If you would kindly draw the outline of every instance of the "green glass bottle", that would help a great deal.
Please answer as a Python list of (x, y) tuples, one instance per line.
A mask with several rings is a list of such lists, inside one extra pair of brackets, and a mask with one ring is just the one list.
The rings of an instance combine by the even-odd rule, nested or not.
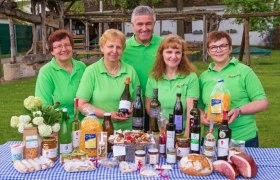
[(79, 111), (78, 110), (78, 100), (80, 99), (76, 98), (74, 100), (74, 118), (72, 122), (72, 139), (73, 151), (77, 152), (79, 151), (80, 139), (80, 133), (81, 135), (80, 128), (81, 124), (79, 119), (78, 118)]
[(69, 153), (73, 152), (72, 151), (72, 144), (71, 131), (72, 130), (68, 129), (67, 122), (68, 119), (67, 108), (63, 108), (62, 113), (62, 120), (61, 127), (59, 131), (59, 142), (60, 154)]

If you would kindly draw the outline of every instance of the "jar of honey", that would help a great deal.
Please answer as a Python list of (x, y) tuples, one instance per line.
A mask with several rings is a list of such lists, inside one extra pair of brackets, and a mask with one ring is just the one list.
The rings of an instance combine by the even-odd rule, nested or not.
[(177, 154), (176, 152), (177, 156), (177, 160), (179, 160), (183, 157), (190, 153), (190, 143), (189, 139), (182, 137), (183, 138), (178, 138), (177, 141), (176, 146)]
[(56, 161), (57, 159), (57, 142), (55, 138), (56, 137), (44, 137), (42, 141), (41, 148), (42, 146), (42, 156), (43, 156), (52, 160), (52, 161)]
[(90, 158), (93, 157), (93, 158), (97, 157), (97, 133), (101, 132), (102, 130), (102, 126), (100, 122), (98, 121), (97, 117), (93, 114), (89, 114), (89, 115), (85, 117), (81, 123), (81, 127), (80, 146), (80, 151), (85, 152), (87, 153)]

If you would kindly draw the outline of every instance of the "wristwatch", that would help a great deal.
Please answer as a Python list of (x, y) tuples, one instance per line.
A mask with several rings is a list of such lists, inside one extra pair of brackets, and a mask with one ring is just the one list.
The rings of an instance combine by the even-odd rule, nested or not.
[(239, 113), (238, 118), (242, 115), (242, 111), (240, 107), (237, 107)]

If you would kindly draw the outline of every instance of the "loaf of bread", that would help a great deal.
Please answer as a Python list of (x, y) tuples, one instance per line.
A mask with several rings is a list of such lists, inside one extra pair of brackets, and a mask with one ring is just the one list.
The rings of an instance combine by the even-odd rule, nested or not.
[(179, 167), (182, 172), (189, 175), (202, 176), (206, 176), (211, 174), (213, 170), (213, 166), (211, 161), (206, 157), (202, 155), (196, 154), (189, 154), (186, 156), (182, 157), (179, 163)]

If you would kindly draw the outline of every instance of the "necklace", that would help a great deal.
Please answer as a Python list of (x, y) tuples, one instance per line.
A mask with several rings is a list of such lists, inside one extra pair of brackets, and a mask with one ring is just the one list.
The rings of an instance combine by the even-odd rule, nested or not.
[(117, 75), (118, 71), (119, 73), (120, 67), (120, 63), (118, 62), (117, 66), (112, 69), (113, 70), (108, 70), (109, 69), (105, 66), (107, 70), (109, 74), (113, 76)]

